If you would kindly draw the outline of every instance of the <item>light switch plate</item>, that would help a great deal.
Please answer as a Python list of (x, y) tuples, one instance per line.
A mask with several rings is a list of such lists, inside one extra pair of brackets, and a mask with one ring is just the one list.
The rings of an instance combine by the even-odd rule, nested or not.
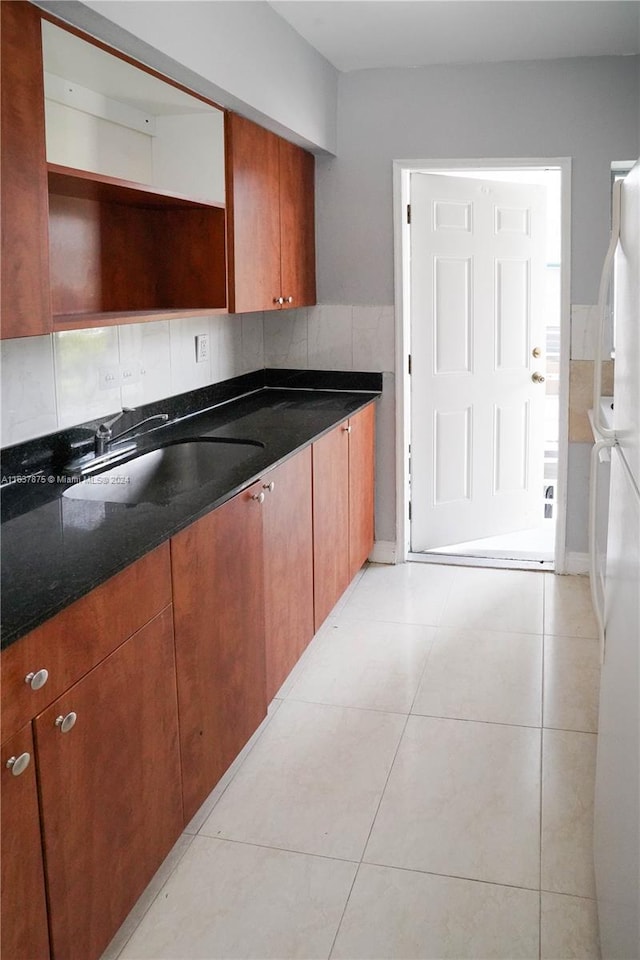
[(209, 338), (208, 334), (201, 334), (195, 336), (196, 352), (196, 362), (199, 363), (209, 361)]

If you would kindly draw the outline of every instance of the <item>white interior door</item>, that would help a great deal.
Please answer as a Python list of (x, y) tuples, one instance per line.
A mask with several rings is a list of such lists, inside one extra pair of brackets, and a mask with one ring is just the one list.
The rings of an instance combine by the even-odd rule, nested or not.
[(537, 526), (542, 519), (545, 385), (536, 375), (544, 376), (544, 277), (546, 232), (544, 187), (414, 172), (411, 176), (410, 280), (411, 314), (411, 548), (413, 553)]

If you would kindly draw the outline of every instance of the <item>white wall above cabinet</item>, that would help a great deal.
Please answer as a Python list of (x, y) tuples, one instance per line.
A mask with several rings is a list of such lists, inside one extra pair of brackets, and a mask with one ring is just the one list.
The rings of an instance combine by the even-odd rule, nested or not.
[(42, 26), (45, 77), (47, 160), (52, 163), (137, 182), (208, 202), (225, 203), (224, 155), (224, 116), (223, 111), (44, 20)]

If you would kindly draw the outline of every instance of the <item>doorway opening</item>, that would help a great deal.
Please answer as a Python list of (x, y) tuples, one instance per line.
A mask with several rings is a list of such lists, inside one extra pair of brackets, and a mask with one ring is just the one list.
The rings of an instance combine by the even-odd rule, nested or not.
[(401, 172), (402, 199), (410, 206), (409, 222), (402, 230), (402, 352), (410, 359), (404, 370), (401, 398), (405, 489), (404, 556), (408, 560), (561, 570), (564, 564), (566, 449), (566, 404), (568, 388), (568, 239), (568, 162), (543, 160), (405, 163)]

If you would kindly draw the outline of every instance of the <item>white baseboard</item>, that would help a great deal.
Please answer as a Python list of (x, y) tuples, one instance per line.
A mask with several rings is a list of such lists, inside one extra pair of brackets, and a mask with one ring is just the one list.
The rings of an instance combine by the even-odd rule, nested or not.
[(589, 575), (590, 558), (588, 553), (577, 553), (567, 552), (565, 556), (565, 573), (573, 575)]
[(370, 562), (385, 564), (396, 564), (397, 560), (397, 550), (396, 543), (392, 541), (375, 541), (373, 548), (368, 558)]

